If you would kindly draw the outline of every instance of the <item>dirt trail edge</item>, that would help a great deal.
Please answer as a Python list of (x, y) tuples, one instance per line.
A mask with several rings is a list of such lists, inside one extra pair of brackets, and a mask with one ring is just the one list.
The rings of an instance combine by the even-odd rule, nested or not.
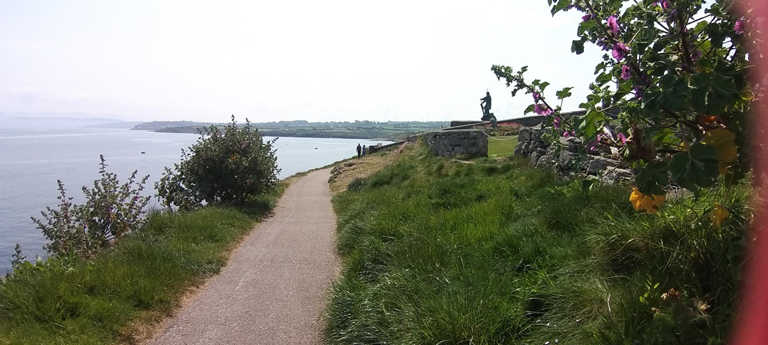
[(338, 260), (335, 251), (335, 220), (328, 184), (330, 168), (308, 174), (290, 185), (278, 203), (273, 216), (256, 227), (232, 254), (226, 267), (216, 276), (210, 279), (180, 310), (174, 317), (164, 323), (163, 328), (149, 344), (156, 345), (189, 344), (321, 344), (321, 317), (327, 292), (337, 271)]

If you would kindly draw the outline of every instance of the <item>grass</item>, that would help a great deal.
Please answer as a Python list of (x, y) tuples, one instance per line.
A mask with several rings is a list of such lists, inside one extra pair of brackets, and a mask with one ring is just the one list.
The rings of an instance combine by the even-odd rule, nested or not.
[(491, 136), (493, 137), (489, 137), (488, 148), (488, 156), (493, 158), (498, 157), (507, 157), (512, 155), (516, 146), (518, 142), (518, 136), (500, 137), (495, 137)]
[[(737, 259), (731, 255), (748, 219), (748, 186), (737, 186), (726, 198), (720, 190), (704, 193), (697, 198), (683, 198), (667, 202), (658, 215), (637, 213), (628, 202), (628, 186), (600, 186), (584, 192), (579, 181), (558, 181), (551, 172), (528, 167), (522, 159), (479, 159), (472, 165), (434, 158), (422, 147), (414, 147), (397, 158), (391, 165), (368, 177), (352, 181), (347, 191), (333, 198), (338, 220), (338, 250), (344, 262), (342, 274), (334, 286), (327, 310), (326, 341), (331, 344), (574, 344), (724, 344), (727, 335), (735, 301)], [(713, 226), (708, 214), (715, 201), (726, 204), (732, 213), (721, 229)]]
[(185, 293), (219, 271), (226, 263), (230, 251), (274, 205), (283, 184), (275, 194), (259, 198), (244, 209), (208, 207), (192, 212), (166, 213), (153, 213), (140, 231), (133, 233), (112, 249), (89, 262), (81, 260), (67, 261), (52, 259), (44, 266), (39, 265), (16, 273), (0, 283), (0, 344), (94, 344), (135, 343), (151, 335), (152, 326), (179, 306)]

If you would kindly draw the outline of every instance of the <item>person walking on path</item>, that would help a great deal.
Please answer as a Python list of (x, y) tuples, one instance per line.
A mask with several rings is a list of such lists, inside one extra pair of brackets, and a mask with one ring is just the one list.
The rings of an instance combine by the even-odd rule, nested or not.
[(361, 146), (359, 143), (357, 146), (357, 158), (360, 159), (361, 157)]
[(366, 154), (366, 147), (364, 144), (362, 147), (362, 157), (365, 158)]

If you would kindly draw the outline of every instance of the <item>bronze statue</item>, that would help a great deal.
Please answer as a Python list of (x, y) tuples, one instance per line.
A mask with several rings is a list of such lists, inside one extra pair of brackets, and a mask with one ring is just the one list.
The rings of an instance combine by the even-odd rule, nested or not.
[(486, 92), (486, 96), (483, 98), (481, 98), (481, 108), (483, 112), (483, 115), (481, 119), (483, 121), (489, 121), (495, 118), (495, 117), (490, 111), (492, 104), (492, 100), (489, 92)]

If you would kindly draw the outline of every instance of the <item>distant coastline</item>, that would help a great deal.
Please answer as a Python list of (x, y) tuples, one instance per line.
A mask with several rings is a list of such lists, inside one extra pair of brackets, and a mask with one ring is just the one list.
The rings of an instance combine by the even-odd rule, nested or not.
[[(416, 121), (404, 122), (376, 122), (366, 121), (344, 122), (311, 122), (300, 120), (296, 121), (285, 121), (261, 123), (252, 123), (263, 135), (274, 137), (297, 137), (320, 138), (398, 140), (406, 137), (411, 134), (449, 126), (449, 122), (420, 122)], [(177, 133), (198, 134), (212, 125), (217, 126), (224, 126), (220, 124), (186, 121), (154, 121), (135, 125), (132, 130), (143, 130), (167, 133)]]

